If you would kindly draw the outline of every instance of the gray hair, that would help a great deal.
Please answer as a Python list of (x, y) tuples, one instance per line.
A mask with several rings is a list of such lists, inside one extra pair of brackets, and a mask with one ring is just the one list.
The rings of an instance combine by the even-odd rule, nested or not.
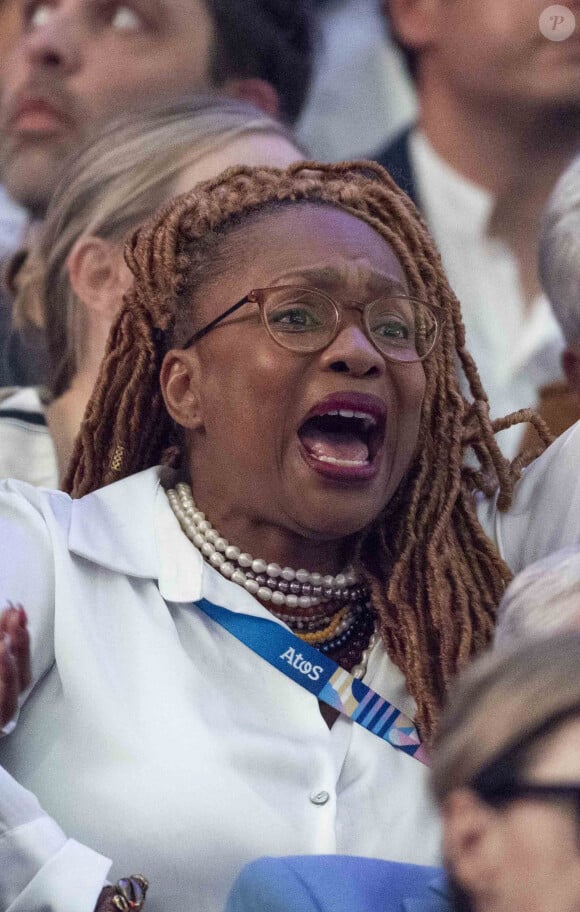
[(519, 744), (530, 742), (517, 761), (517, 772), (523, 772), (535, 747), (540, 747), (543, 735), (567, 719), (580, 717), (580, 631), (566, 631), (546, 637), (528, 639), (517, 647), (488, 651), (476, 659), (453, 683), (448, 700), (434, 744), (433, 757), (432, 789), (440, 805), (454, 789), (469, 786), (477, 775)]
[(567, 628), (580, 627), (580, 547), (571, 547), (562, 550), (532, 564), (514, 578), (503, 597), (498, 609), (495, 645), (502, 647), (526, 638), (547, 635)]
[(551, 196), (544, 214), (540, 237), (539, 254), (540, 279), (568, 344), (572, 345), (580, 341), (580, 156), (578, 154), (560, 178)]

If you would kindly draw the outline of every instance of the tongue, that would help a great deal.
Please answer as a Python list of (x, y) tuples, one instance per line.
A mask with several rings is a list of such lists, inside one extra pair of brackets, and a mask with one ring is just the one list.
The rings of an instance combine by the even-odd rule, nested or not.
[(310, 454), (318, 458), (357, 463), (368, 462), (369, 458), (368, 446), (362, 439), (352, 432), (322, 429), (308, 425), (302, 429), (300, 436), (303, 444)]

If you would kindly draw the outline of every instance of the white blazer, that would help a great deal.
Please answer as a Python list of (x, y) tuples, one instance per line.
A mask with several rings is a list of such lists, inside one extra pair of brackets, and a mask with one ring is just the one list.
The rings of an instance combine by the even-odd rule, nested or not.
[[(242, 865), (262, 855), (341, 853), (425, 864), (438, 862), (439, 825), (428, 796), (428, 773), (424, 766), (342, 717), (329, 732), (320, 715), (316, 699), (266, 663), (199, 611), (194, 602), (203, 596), (232, 610), (271, 618), (254, 598), (207, 565), (179, 528), (159, 481), (163, 470), (152, 469), (74, 501), (62, 492), (43, 491), (18, 482), (0, 484), (0, 598), (22, 601), (30, 617), (35, 688), (24, 702), (16, 729), (0, 743), (0, 762), (22, 785), (34, 792), (52, 819), (24, 807), (26, 826), (17, 826), (20, 793), (0, 784), (0, 910), (33, 912), (36, 908), (91, 912), (111, 860), (109, 879), (142, 872), (151, 880), (148, 910), (219, 912)], [(510, 512), (500, 516), (492, 502), (480, 502), (481, 521), (514, 570), (554, 549), (580, 540), (579, 428), (573, 428), (525, 474)], [(411, 716), (415, 710), (400, 673), (379, 645), (370, 657), (367, 682)]]

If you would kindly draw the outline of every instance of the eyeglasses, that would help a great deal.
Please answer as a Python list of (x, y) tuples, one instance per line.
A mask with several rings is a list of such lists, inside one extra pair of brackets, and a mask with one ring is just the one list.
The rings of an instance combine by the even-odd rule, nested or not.
[(502, 784), (498, 782), (487, 787), (480, 785), (474, 788), (484, 802), (492, 806), (500, 808), (513, 801), (520, 799), (529, 799), (543, 801), (567, 801), (572, 803), (576, 816), (576, 832), (577, 842), (580, 847), (580, 783), (534, 783), (514, 781), (510, 781)]
[[(256, 303), (259, 308), (262, 324), (272, 339), (283, 348), (299, 353), (308, 354), (322, 350), (332, 343), (337, 336), (344, 320), (344, 310), (334, 299), (319, 290), (293, 286), (278, 286), (254, 290), (194, 334), (181, 348), (186, 349), (204, 337), (229, 316), (248, 303)], [(437, 341), (441, 319), (437, 314), (435, 306), (405, 295), (389, 294), (362, 305), (353, 305), (362, 315), (363, 327), (368, 338), (377, 350), (389, 361), (409, 363), (423, 361), (433, 350)]]
[(501, 804), (522, 798), (528, 798), (542, 800), (556, 800), (561, 799), (573, 801), (580, 815), (580, 783), (529, 783), (516, 781), (492, 786), (488, 789), (479, 787), (477, 790), (483, 800), (491, 804)]

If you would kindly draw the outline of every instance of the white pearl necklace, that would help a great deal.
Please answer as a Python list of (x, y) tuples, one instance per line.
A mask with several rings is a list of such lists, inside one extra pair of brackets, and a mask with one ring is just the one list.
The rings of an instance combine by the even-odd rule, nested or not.
[(375, 646), (379, 641), (380, 637), (376, 631), (371, 636), (368, 646), (362, 653), (360, 661), (352, 668), (350, 672), (353, 677), (359, 680), (363, 679), (366, 673), (371, 652)]
[[(301, 569), (297, 570), (253, 557), (236, 546), (230, 544), (211, 524), (203, 512), (197, 509), (190, 486), (180, 481), (175, 488), (166, 490), (169, 503), (183, 531), (208, 562), (226, 578), (241, 586), (261, 601), (273, 604), (272, 612), (276, 614), (274, 606), (308, 609), (332, 598), (333, 593), (344, 596), (346, 591), (357, 584), (357, 576), (351, 568), (335, 576), (322, 574)], [(280, 579), (289, 584), (297, 583), (315, 590), (317, 595), (303, 595), (282, 592), (270, 586), (262, 585), (253, 576), (248, 576), (249, 571), (261, 577), (265, 574), (272, 582)], [(350, 670), (354, 678), (362, 679), (366, 672), (370, 654), (379, 639), (378, 634), (374, 632), (358, 663)], [(346, 619), (339, 625), (338, 634), (349, 628), (349, 623)], [(286, 615), (279, 615), (286, 622), (291, 620), (300, 623), (301, 617), (291, 618)]]
[[(204, 513), (198, 510), (194, 502), (190, 486), (180, 481), (175, 488), (166, 491), (169, 502), (185, 533), (208, 561), (214, 567), (227, 578), (240, 585), (263, 602), (270, 602), (275, 606), (309, 608), (325, 601), (324, 590), (341, 590), (357, 584), (357, 576), (351, 568), (335, 576), (322, 574), (301, 569), (296, 571), (289, 567), (282, 568), (279, 564), (255, 557), (230, 543), (214, 529)], [(300, 595), (293, 593), (285, 593), (258, 582), (246, 572), (251, 570), (252, 574), (265, 575), (273, 581), (279, 578), (289, 583), (295, 582), (322, 591), (320, 595)]]

